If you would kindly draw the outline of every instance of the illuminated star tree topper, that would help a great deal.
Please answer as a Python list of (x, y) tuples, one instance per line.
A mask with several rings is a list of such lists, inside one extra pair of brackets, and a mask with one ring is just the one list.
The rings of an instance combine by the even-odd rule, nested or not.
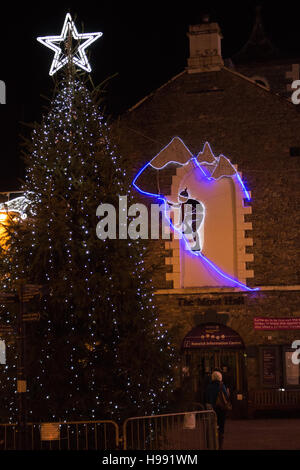
[[(61, 68), (67, 64), (72, 63), (89, 73), (91, 70), (85, 50), (89, 45), (102, 36), (103, 32), (89, 33), (85, 33), (79, 34), (70, 14), (69, 12), (65, 18), (64, 24), (60, 36), (52, 36), (38, 37), (37, 40), (55, 52), (49, 74), (50, 76), (56, 73)], [(72, 40), (76, 41), (77, 45), (73, 51), (72, 46)]]

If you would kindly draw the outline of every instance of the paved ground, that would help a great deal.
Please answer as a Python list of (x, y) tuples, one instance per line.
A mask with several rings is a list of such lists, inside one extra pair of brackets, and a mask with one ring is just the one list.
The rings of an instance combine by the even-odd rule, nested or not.
[(300, 419), (256, 419), (252, 420), (227, 420), (225, 428), (224, 450), (300, 450)]

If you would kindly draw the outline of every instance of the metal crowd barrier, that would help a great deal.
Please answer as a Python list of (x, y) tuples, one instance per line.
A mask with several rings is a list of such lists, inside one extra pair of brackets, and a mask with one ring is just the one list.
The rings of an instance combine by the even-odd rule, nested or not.
[(23, 431), (15, 424), (0, 424), (0, 450), (118, 450), (122, 448), (126, 450), (213, 450), (218, 448), (217, 423), (216, 414), (212, 409), (203, 411), (197, 411), (128, 418), (123, 425), (123, 435), (121, 439), (118, 424), (110, 420), (39, 423), (27, 423)]
[(0, 450), (15, 450), (16, 448), (16, 424), (0, 424)]
[[(119, 445), (119, 427), (114, 421), (106, 420), (100, 421), (81, 421), (50, 423), (27, 423), (25, 432), (26, 444), (23, 444), (27, 450), (116, 450)], [(19, 432), (17, 424), (0, 424), (0, 450), (16, 450), (19, 448), (18, 444)]]
[(213, 450), (218, 448), (217, 424), (216, 413), (212, 410), (205, 410), (172, 414), (156, 415), (130, 418), (125, 421), (123, 428), (124, 450)]

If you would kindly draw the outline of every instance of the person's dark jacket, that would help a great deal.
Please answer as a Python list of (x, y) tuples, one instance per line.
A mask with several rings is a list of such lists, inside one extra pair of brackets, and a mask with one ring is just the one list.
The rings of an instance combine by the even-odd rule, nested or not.
[[(217, 398), (219, 390), (220, 390), (220, 381), (216, 380), (209, 383), (206, 389), (205, 397), (206, 403), (210, 404), (214, 409), (215, 407)], [(228, 398), (228, 396), (227, 391), (225, 386), (221, 381), (221, 386), (224, 392), (226, 397)]]

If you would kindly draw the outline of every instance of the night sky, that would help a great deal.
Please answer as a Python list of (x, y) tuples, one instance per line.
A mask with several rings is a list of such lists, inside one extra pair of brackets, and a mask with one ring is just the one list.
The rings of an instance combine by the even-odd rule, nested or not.
[(0, 150), (1, 162), (0, 191), (15, 189), (22, 174), (22, 166), (20, 156), (20, 135), (28, 135), (29, 130), (20, 123), (40, 121), (46, 101), (41, 95), (52, 97), (53, 80), (48, 74), (54, 53), (35, 40), (37, 36), (60, 35), (66, 13), (70, 11), (79, 31), (91, 32), (102, 31), (104, 35), (91, 45), (87, 50), (92, 69), (91, 77), (96, 85), (112, 75), (117, 74), (108, 84), (105, 104), (110, 115), (116, 116), (124, 111), (185, 68), (189, 51), (187, 33), (189, 24), (200, 23), (203, 12), (210, 12), (211, 20), (219, 23), (224, 37), (222, 44), (223, 57), (229, 57), (240, 49), (249, 37), (253, 25), (256, 3), (262, 4), (265, 29), (274, 44), (281, 49), (283, 54), (292, 54), (300, 57), (300, 16), (292, 1), (278, 2), (269, 1), (215, 2), (188, 1), (182, 2), (157, 1), (129, 2), (103, 1), (62, 2), (23, 2), (21, 6), (15, 2), (6, 2), (5, 9), (1, 11), (1, 48), (0, 79), (5, 81), (7, 89), (7, 104), (0, 106), (1, 145)]

